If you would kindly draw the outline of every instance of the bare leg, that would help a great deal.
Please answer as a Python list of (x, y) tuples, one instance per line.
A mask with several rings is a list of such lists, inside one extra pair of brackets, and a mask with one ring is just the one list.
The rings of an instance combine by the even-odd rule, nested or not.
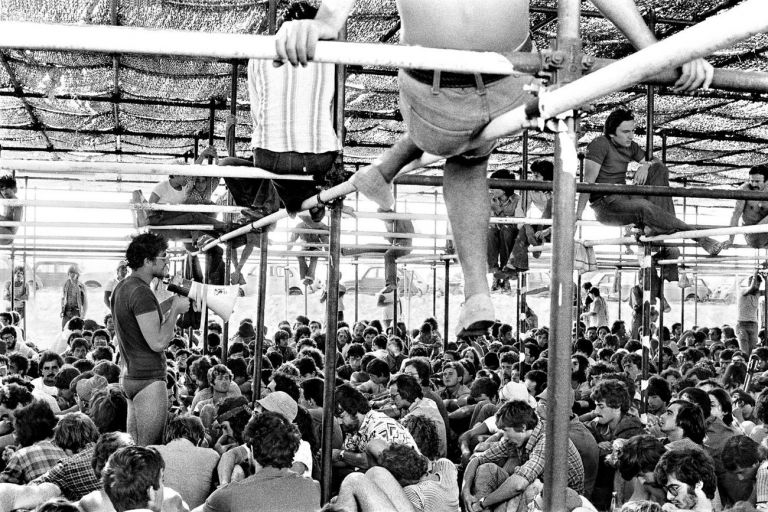
[(454, 237), (456, 250), (464, 276), (465, 302), (459, 317), (457, 332), (459, 336), (480, 334), (493, 324), (495, 316), (486, 279), (487, 267), (487, 257), (486, 253), (490, 206), (486, 176), (487, 158), (468, 159), (461, 157), (450, 157), (446, 163), (444, 175), (444, 194), (447, 211)]
[(394, 505), (398, 511), (408, 512), (415, 509), (407, 497), (401, 485), (387, 469), (379, 466), (375, 466), (366, 471), (366, 476), (370, 481), (374, 482)]
[(444, 174), (444, 194), (447, 211), (454, 237), (457, 252), (462, 268), (464, 277), (465, 299), (477, 294), (489, 295), (489, 291), (486, 279), (486, 257), (487, 235), (490, 216), (490, 206), (486, 176), (487, 159), (475, 160), (470, 163), (458, 157), (453, 157), (447, 161)]

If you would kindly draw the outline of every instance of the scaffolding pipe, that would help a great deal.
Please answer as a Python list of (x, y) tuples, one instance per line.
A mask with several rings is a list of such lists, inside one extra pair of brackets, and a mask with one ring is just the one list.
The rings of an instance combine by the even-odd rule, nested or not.
[[(571, 345), (562, 341), (570, 339), (573, 322), (573, 276), (574, 244), (570, 241), (574, 239), (576, 227), (574, 209), (576, 194), (576, 174), (578, 170), (576, 123), (575, 117), (569, 117), (559, 122), (558, 131), (555, 137), (554, 157), (555, 170), (552, 184), (554, 188), (552, 200), (553, 220), (552, 239), (555, 243), (551, 265), (550, 336), (554, 346), (550, 346), (548, 369), (548, 394), (545, 451), (545, 459), (552, 461), (568, 450), (568, 426), (571, 404), (570, 396)], [(581, 75), (580, 57), (582, 53), (579, 23), (580, 19), (580, 0), (561, 0), (558, 4), (557, 50), (564, 53), (566, 60), (563, 66), (557, 73), (557, 84), (565, 88)], [(545, 464), (544, 473), (543, 510), (564, 510), (567, 481), (567, 467), (563, 464)], [(488, 132), (494, 121), (483, 131)]]
[(329, 370), (325, 372), (323, 417), (321, 450), (322, 470), (322, 501), (327, 502), (331, 496), (332, 472), (332, 444), (335, 403), (337, 342), (336, 337), (338, 325), (339, 278), (340, 274), (340, 226), (342, 201), (335, 201), (331, 208), (330, 228), (331, 256), (328, 264), (326, 313), (327, 321), (325, 352), (325, 368)]
[[(95, 25), (69, 25), (17, 22), (1, 22), (0, 27), (0, 48), (63, 51), (83, 51), (118, 54), (160, 55), (229, 60), (261, 59), (278, 60), (274, 36), (201, 32), (185, 30), (162, 30), (133, 27), (114, 27)], [(319, 41), (316, 46), (314, 61), (321, 63), (395, 67), (473, 73), (511, 74), (516, 70), (508, 59), (498, 53), (429, 48), (416, 46), (330, 41)]]
[[(175, 56), (224, 60), (277, 59), (274, 37), (265, 36), (125, 27), (61, 25), (8, 21), (0, 23), (0, 48), (60, 51), (80, 51)], [(380, 67), (399, 67), (472, 73), (509, 74), (513, 72), (536, 73), (545, 68), (543, 54), (517, 51), (503, 56), (497, 53), (439, 49), (402, 45), (319, 41), (313, 61), (337, 64)], [(695, 56), (706, 56), (721, 48), (765, 30), (759, 22), (764, 16), (759, 0), (731, 16), (727, 13), (707, 20), (667, 39), (687, 40), (678, 36), (697, 29), (690, 37), (701, 37), (707, 42)], [(768, 92), (768, 74), (735, 70), (716, 69), (711, 87), (730, 91)], [(643, 59), (637, 66), (649, 66), (647, 73), (639, 73), (630, 66), (631, 78), (626, 85), (615, 87), (619, 90), (635, 84), (672, 85), (680, 76), (674, 69), (683, 63), (670, 58), (651, 68)], [(621, 61), (584, 56), (580, 62), (593, 76)], [(740, 20), (744, 27), (736, 26), (730, 36), (727, 30)], [(711, 32), (713, 41), (706, 39)]]
[(705, 57), (720, 49), (768, 30), (768, 19), (765, 15), (765, 0), (748, 0), (723, 13), (706, 20), (636, 52), (607, 66), (556, 89), (539, 94), (539, 98), (498, 117), (490, 122), (477, 138), (475, 145), (510, 135), (532, 125), (531, 118), (550, 119), (609, 94), (642, 82), (652, 76), (666, 70), (674, 70), (692, 59)]
[[(313, 177), (304, 175), (278, 175), (258, 168), (218, 165), (151, 163), (99, 162), (60, 161), (9, 159), (1, 158), (0, 163), (0, 169), (34, 173), (59, 173), (63, 172), (89, 175), (108, 174), (115, 176), (136, 175), (169, 175), (215, 177), (251, 178), (311, 181)], [(209, 145), (213, 144), (213, 131), (209, 135)], [(211, 119), (209, 129), (212, 130), (215, 119)]]
[(264, 354), (265, 320), (267, 277), (269, 236), (267, 231), (263, 230), (259, 235), (260, 239), (259, 279), (258, 282), (258, 305), (256, 321), (256, 341), (254, 353), (254, 370), (252, 388), (252, 405), (257, 400), (261, 398), (261, 389), (262, 361)]

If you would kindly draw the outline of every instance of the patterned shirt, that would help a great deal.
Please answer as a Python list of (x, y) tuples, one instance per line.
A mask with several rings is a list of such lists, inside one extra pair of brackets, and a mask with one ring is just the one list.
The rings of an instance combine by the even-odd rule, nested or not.
[[(539, 421), (523, 450), (520, 451), (520, 465), (514, 470), (513, 474), (524, 478), (530, 486), (542, 473), (545, 465), (545, 439), (544, 421)], [(573, 443), (569, 438), (567, 459), (568, 467), (568, 487), (580, 494), (584, 494), (584, 470), (581, 457)], [(492, 444), (489, 448), (478, 456), (480, 464), (490, 462), (503, 465), (506, 460), (517, 453), (516, 446), (505, 438), (500, 441)]]
[(389, 444), (405, 444), (417, 450), (419, 449), (409, 431), (394, 419), (381, 412), (371, 410), (364, 417), (357, 432), (345, 438), (343, 446), (344, 449), (361, 453), (365, 452), (367, 446), (370, 441), (374, 439), (381, 439), (385, 441)]
[(61, 460), (67, 457), (66, 453), (60, 448), (47, 439), (36, 443), (30, 446), (21, 448), (14, 453), (8, 462), (5, 470), (0, 475), (0, 482), (19, 484), (25, 484), (44, 474)]
[(87, 447), (76, 454), (60, 461), (46, 473), (32, 482), (33, 484), (50, 483), (55, 484), (69, 501), (78, 501), (84, 496), (101, 487), (100, 479), (95, 473), (91, 464), (96, 444), (91, 443)]

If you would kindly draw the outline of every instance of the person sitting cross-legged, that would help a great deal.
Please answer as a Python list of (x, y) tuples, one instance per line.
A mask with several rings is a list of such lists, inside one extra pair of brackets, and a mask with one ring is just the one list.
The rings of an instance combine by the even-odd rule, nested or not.
[[(516, 500), (506, 505), (516, 511), (518, 504), (527, 504), (538, 492), (537, 488), (532, 496), (526, 490), (541, 476), (545, 463), (545, 447), (546, 441), (544, 421), (540, 420), (535, 411), (527, 402), (513, 400), (504, 404), (496, 414), (496, 426), (505, 433), (503, 439), (493, 444), (485, 451), (471, 458), (465, 470), (462, 491), (462, 498), (467, 511), (477, 511), (496, 508), (498, 504)], [(566, 459), (567, 469), (568, 487), (580, 494), (584, 493), (584, 469), (581, 457), (573, 442), (569, 439)]]

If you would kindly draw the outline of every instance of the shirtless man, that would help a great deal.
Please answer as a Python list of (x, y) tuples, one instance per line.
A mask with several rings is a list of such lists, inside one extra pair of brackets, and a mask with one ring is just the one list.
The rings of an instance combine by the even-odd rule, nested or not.
[[(490, 212), (486, 173), (488, 158), (496, 143), (471, 148), (472, 138), (494, 118), (524, 103), (530, 96), (522, 89), (534, 79), (528, 75), (481, 75), (401, 69), (399, 73), (401, 111), (408, 127), (408, 133), (373, 164), (355, 175), (351, 181), (358, 189), (383, 208), (391, 208), (393, 200), (389, 184), (402, 167), (425, 152), (445, 157), (444, 194), (447, 210), (464, 276), (466, 299), (459, 317), (457, 333), (463, 335), (483, 333), (493, 324), (495, 314), (486, 279), (486, 242)], [(480, 0), (469, 3), (458, 0), (398, 0), (397, 4), (402, 24), (401, 39), (403, 44), (430, 47), (506, 53), (530, 50), (528, 0)], [(276, 37), (276, 50), (280, 60), (304, 65), (314, 57), (318, 39), (335, 39), (354, 5), (354, 0), (324, 0), (315, 19), (295, 21), (283, 24)], [(635, 47), (643, 48), (656, 42), (632, 0), (593, 0), (594, 4), (626, 35)], [(711, 82), (712, 66), (699, 59), (684, 65), (682, 75), (676, 84), (676, 90), (691, 90)]]
[[(740, 218), (745, 226), (749, 225), (768, 224), (768, 201), (742, 200), (737, 200), (730, 224), (732, 226), (737, 226)], [(768, 165), (762, 164), (750, 168), (748, 182), (740, 187), (742, 190), (765, 191), (768, 180)], [(768, 233), (744, 233), (747, 244), (753, 248), (763, 248), (768, 247)], [(731, 235), (726, 243), (728, 247), (733, 244), (735, 235)]]

